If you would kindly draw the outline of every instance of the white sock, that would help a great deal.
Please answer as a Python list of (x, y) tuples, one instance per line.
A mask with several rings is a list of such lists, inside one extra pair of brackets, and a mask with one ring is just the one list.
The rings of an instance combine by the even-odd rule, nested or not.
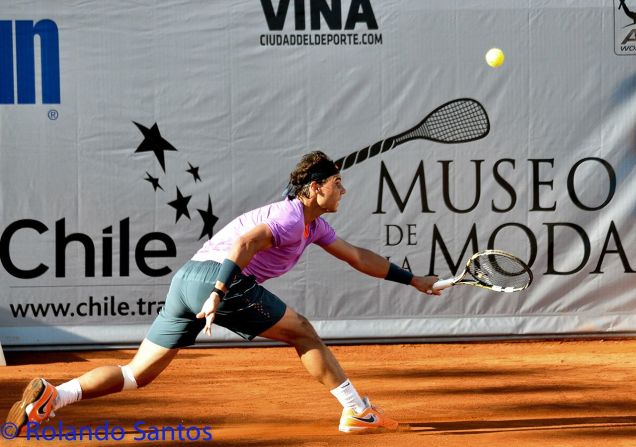
[(78, 379), (74, 379), (56, 387), (58, 395), (53, 404), (53, 411), (63, 407), (81, 400), (82, 396), (82, 390)]
[(344, 408), (352, 408), (356, 413), (360, 413), (366, 409), (366, 405), (349, 379), (346, 379), (341, 385), (335, 388), (330, 391), (337, 399)]

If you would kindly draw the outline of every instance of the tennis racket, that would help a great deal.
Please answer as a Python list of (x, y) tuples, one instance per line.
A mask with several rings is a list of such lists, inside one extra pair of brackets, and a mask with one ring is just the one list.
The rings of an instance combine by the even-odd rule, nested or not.
[(469, 259), (463, 272), (456, 277), (437, 281), (433, 286), (433, 290), (441, 290), (459, 284), (475, 286), (498, 292), (515, 292), (524, 290), (531, 284), (533, 277), (531, 270), (525, 263), (518, 258), (508, 253), (498, 250), (486, 250), (475, 254)]
[(336, 161), (341, 170), (345, 170), (358, 163), (394, 148), (403, 143), (416, 139), (424, 139), (445, 144), (462, 143), (477, 140), (483, 138), (489, 133), (490, 125), (488, 116), (482, 105), (475, 100), (468, 98), (463, 98), (450, 101), (438, 107), (427, 115), (422, 121), (412, 128), (400, 134), (383, 140), (343, 157)]

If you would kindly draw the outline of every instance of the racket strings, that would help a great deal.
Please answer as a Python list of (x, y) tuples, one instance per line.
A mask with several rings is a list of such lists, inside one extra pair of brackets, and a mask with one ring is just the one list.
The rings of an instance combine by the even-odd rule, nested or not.
[(489, 130), (489, 122), (486, 114), (483, 108), (476, 101), (462, 100), (449, 103), (435, 111), (425, 119), (423, 123), (407, 135), (402, 138), (404, 140), (415, 137), (426, 138), (448, 143), (454, 143), (470, 141), (483, 137)]
[(528, 268), (525, 264), (515, 258), (500, 254), (491, 254), (482, 255), (474, 259), (468, 267), (469, 273), (480, 282), (489, 286), (497, 286), (503, 288), (523, 289), (530, 283), (532, 278)]

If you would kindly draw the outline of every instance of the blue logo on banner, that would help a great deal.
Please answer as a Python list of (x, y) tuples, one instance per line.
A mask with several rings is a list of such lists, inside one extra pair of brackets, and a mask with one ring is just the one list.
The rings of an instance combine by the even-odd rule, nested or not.
[[(6, 20), (0, 20), (0, 104), (15, 104), (14, 92), (15, 88), (14, 69), (14, 58), (15, 60), (15, 71), (17, 79), (17, 104), (36, 104), (35, 50), (35, 35), (39, 37), (41, 51), (40, 55), (42, 104), (60, 104), (60, 66), (58, 29), (56, 23), (49, 19), (43, 19), (34, 24), (32, 20), (18, 20), (14, 22)], [(15, 37), (15, 56), (14, 53), (14, 35)], [(15, 22), (15, 34), (13, 27)]]

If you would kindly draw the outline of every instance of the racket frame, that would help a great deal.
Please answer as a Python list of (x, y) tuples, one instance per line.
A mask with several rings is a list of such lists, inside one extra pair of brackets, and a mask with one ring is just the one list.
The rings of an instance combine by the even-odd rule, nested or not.
[[(529, 287), (533, 280), (533, 275), (528, 265), (517, 257), (507, 252), (495, 249), (489, 249), (474, 254), (469, 258), (463, 271), (458, 275), (454, 277), (437, 281), (433, 285), (432, 290), (442, 290), (458, 284), (478, 287), (497, 292), (511, 293), (521, 291)], [(507, 257), (519, 263), (524, 269), (529, 276), (529, 280), (525, 286), (521, 288), (515, 287), (503, 287), (495, 285), (491, 285), (481, 281), (470, 273), (469, 268), (473, 261), (479, 257), (488, 255), (499, 255)]]

